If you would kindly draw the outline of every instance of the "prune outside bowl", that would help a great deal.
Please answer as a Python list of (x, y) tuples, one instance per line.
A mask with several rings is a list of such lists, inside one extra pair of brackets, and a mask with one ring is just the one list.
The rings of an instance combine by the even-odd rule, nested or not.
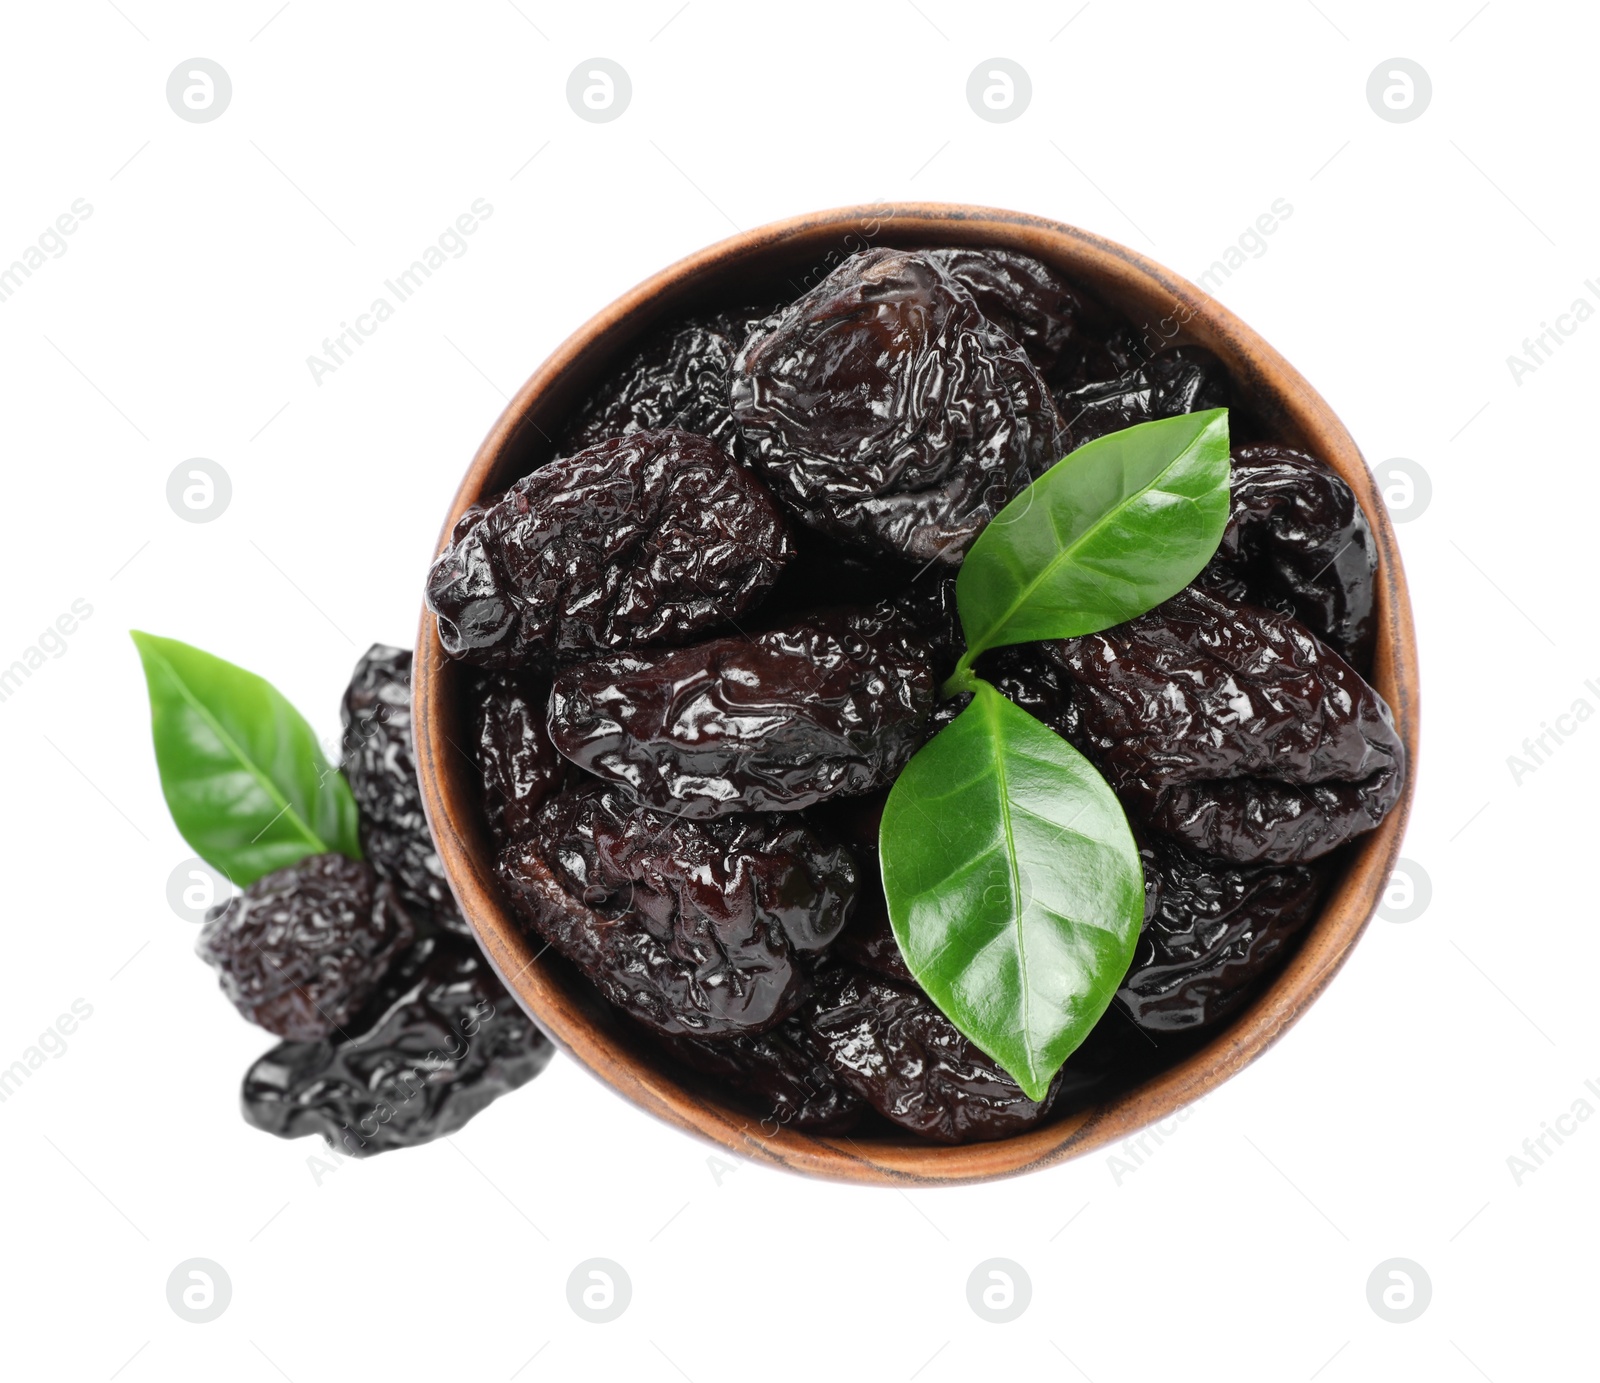
[[(1189, 1105), (1242, 1069), (1282, 1035), (1328, 985), (1369, 922), (1392, 871), (1405, 830), (1417, 765), (1419, 696), (1415, 640), (1405, 578), (1388, 515), (1357, 445), (1322, 398), (1270, 345), (1197, 287), (1126, 247), (1061, 223), (1015, 212), (952, 204), (898, 203), (820, 211), (741, 233), (667, 267), (602, 310), (558, 347), (513, 398), (476, 453), (446, 518), (440, 548), (460, 514), (549, 458), (560, 422), (652, 327), (688, 311), (740, 301), (751, 285), (790, 286), (795, 297), (842, 258), (873, 245), (903, 248), (952, 244), (1016, 249), (1049, 263), (1145, 328), (1150, 344), (1195, 343), (1213, 350), (1230, 370), (1237, 393), (1272, 439), (1304, 447), (1331, 464), (1354, 489), (1376, 536), (1379, 558), (1374, 683), (1392, 708), (1410, 760), (1405, 794), (1381, 826), (1348, 849), (1325, 903), (1290, 960), (1234, 1020), (1167, 1069), (1096, 1105), (1005, 1140), (951, 1147), (896, 1137), (816, 1136), (771, 1124), (680, 1073), (565, 963), (520, 928), (497, 888), (473, 757), (467, 689), (471, 669), (443, 657), (432, 615), (423, 611), (413, 675), (418, 769), (428, 817), (451, 887), (491, 962), (527, 1012), (572, 1058), (641, 1109), (741, 1156), (804, 1174), (848, 1182), (893, 1185), (967, 1184), (1036, 1170), (1119, 1141)], [(548, 892), (557, 905), (580, 909), (551, 879)]]

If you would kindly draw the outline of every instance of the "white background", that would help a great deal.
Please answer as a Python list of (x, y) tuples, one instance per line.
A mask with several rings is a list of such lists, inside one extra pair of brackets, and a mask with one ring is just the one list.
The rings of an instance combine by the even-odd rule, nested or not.
[[(1593, 832), (1600, 721), (1591, 721), (1518, 786), (1505, 761), (1595, 679), (1593, 387), (1600, 323), (1588, 323), (1518, 385), (1505, 360), (1597, 277), (1592, 95), (1600, 16), (1578, 4), (1208, 3), (732, 3), (364, 5), (76, 2), (7, 7), (0, 56), (0, 265), (21, 254), (78, 197), (94, 213), (0, 308), (5, 536), (0, 665), (82, 598), (94, 614), (0, 709), (8, 946), (0, 978), (0, 1066), (82, 997), (94, 1014), (0, 1109), (0, 1358), (8, 1377), (69, 1379), (742, 1378), (1487, 1379), (1592, 1376), (1598, 1119), (1516, 1183), (1506, 1160), (1600, 1082)], [(369, 641), (411, 642), (425, 564), (457, 478), (508, 394), (569, 330), (640, 278), (739, 227), (871, 198), (952, 200), (1021, 209), (1095, 229), (1195, 277), (1279, 197), (1294, 214), (1216, 294), (1282, 350), (1330, 400), (1372, 460), (1411, 457), (1432, 477), (1432, 505), (1399, 529), (1417, 614), (1425, 690), (1421, 779), (1405, 853), (1432, 877), (1432, 904), (1406, 925), (1376, 921), (1338, 981), (1291, 1034), (1119, 1180), (1105, 1154), (1004, 1184), (937, 1192), (850, 1189), (708, 1160), (709, 1149), (653, 1123), (564, 1061), (448, 1141), (315, 1175), (316, 1141), (279, 1142), (242, 1124), (237, 1081), (270, 1040), (231, 1013), (164, 892), (185, 847), (161, 803), (131, 626), (188, 640), (267, 675), (330, 736), (348, 669)], [(304, 361), (478, 197), (493, 217), (348, 363), (316, 385)], [(633, 103), (614, 123), (584, 123), (565, 102), (568, 72), (595, 54), (627, 68)], [(984, 123), (965, 102), (967, 74), (994, 55), (1027, 67), (1033, 103), (1014, 123)], [(182, 523), (165, 502), (167, 474), (197, 455), (226, 468), (234, 498), (216, 523)], [(198, 54), (228, 70), (233, 102), (212, 124), (180, 121), (164, 98), (169, 72)], [(1366, 103), (1368, 73), (1396, 54), (1423, 64), (1434, 95), (1420, 120), (1387, 124)], [(624, 1265), (634, 1298), (614, 1324), (585, 1323), (566, 1304), (567, 1274), (592, 1256)], [(1023, 1265), (1033, 1304), (1014, 1324), (991, 1325), (967, 1307), (967, 1275), (991, 1256)], [(228, 1311), (200, 1326), (168, 1308), (167, 1274), (191, 1256), (223, 1264), (234, 1286)], [(1416, 1322), (1392, 1325), (1367, 1305), (1367, 1276), (1391, 1256), (1424, 1266), (1434, 1298)]]

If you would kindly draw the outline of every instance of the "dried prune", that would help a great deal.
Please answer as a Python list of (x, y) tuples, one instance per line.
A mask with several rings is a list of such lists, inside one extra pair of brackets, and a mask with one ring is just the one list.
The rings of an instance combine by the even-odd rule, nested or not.
[(894, 610), (884, 608), (816, 614), (802, 623), (748, 637), (730, 637), (663, 653), (620, 654), (565, 668), (554, 679), (548, 724), (557, 750), (579, 767), (623, 786), (636, 800), (662, 811), (698, 819), (745, 812), (797, 810), (831, 797), (866, 793), (893, 780), (919, 745), (934, 693), (930, 649)]
[(940, 682), (948, 677), (965, 648), (965, 640), (956, 597), (956, 578), (936, 569), (923, 574), (894, 598), (895, 608), (923, 635), (932, 649), (935, 678)]
[(983, 315), (969, 291), (924, 254), (875, 248), (853, 256), (799, 300), (751, 332), (730, 373), (731, 406), (746, 450), (785, 506), (806, 523), (831, 535), (917, 563), (936, 561), (955, 567), (990, 516), (1063, 454), (1058, 419), (1047, 388), (1025, 353)]
[(469, 929), (454, 900), (428, 828), (415, 767), (411, 703), (411, 651), (375, 643), (358, 663), (342, 702), (343, 744), (342, 766), (359, 810), (359, 837), (363, 851), (380, 876), (393, 884), (404, 907), (414, 916), (465, 933)]
[(1141, 847), (1147, 894), (1147, 914), (1132, 963), (1113, 1001), (1143, 1029), (1159, 1032), (1189, 1031), (1211, 1026), (1233, 1011), (1259, 978), (1315, 913), (1323, 885), (1323, 871), (1315, 865), (1241, 866), (1202, 857), (1171, 841), (1155, 837)]
[(805, 997), (809, 982), (803, 959), (827, 947), (845, 923), (859, 885), (857, 867), (847, 850), (824, 841), (793, 816), (753, 815), (698, 823), (638, 808), (614, 787), (588, 782), (546, 800), (537, 813), (535, 840), (514, 845), (500, 856), (500, 875), (513, 905), (532, 929), (571, 961), (614, 1004), (647, 1026), (670, 1035), (714, 1037), (761, 1032), (788, 1017)]
[(882, 880), (878, 835), (888, 791), (882, 791), (863, 798), (841, 799), (814, 809), (810, 816), (849, 847), (861, 869), (862, 883), (850, 920), (831, 948), (830, 955), (839, 956), (860, 967), (909, 986), (916, 984), (892, 932)]
[(252, 1125), (286, 1139), (320, 1133), (332, 1147), (358, 1157), (423, 1143), (454, 1132), (495, 1099), (534, 1078), (547, 1064), (555, 1049), (506, 991), (472, 941), (440, 932), (421, 941), (405, 953), (347, 1035), (316, 1042), (284, 1042), (266, 1053), (247, 1071), (242, 1090), (243, 1115)]
[(860, 1097), (841, 1083), (830, 1068), (813, 1053), (797, 1020), (792, 1018), (770, 1031), (756, 1036), (733, 1036), (714, 1041), (658, 1035), (658, 1039), (673, 1056), (692, 1069), (718, 1078), (750, 1098), (759, 1115), (761, 1130), (770, 1136), (785, 1127), (823, 1134), (845, 1133), (857, 1123), (864, 1107)]
[(848, 925), (835, 944), (834, 952), (851, 963), (904, 986), (915, 985), (916, 981), (905, 961), (893, 931), (880, 884), (876, 889), (863, 888), (862, 900)]
[(1053, 645), (1028, 643), (1003, 647), (984, 654), (977, 663), (977, 671), (1015, 704), (1065, 738), (1071, 738), (1078, 727), (1072, 715), (1073, 684), (1059, 660), (1052, 656)]
[(439, 639), (448, 655), (487, 667), (506, 668), (566, 655), (687, 641), (712, 626), (730, 620), (758, 602), (792, 554), (790, 534), (770, 495), (749, 471), (713, 442), (682, 431), (644, 431), (608, 440), (533, 470), (491, 505), (464, 514), (429, 575), (426, 600), (438, 618)]
[(562, 451), (580, 450), (611, 438), (644, 430), (677, 429), (707, 437), (728, 449), (737, 437), (728, 401), (728, 372), (747, 332), (761, 314), (733, 312), (684, 322), (658, 332), (588, 398), (562, 437)]
[(497, 849), (531, 834), (535, 810), (550, 793), (560, 787), (567, 767), (551, 742), (547, 731), (548, 681), (541, 677), (501, 672), (486, 675), (478, 686), (476, 759), (483, 784), (485, 814)]
[(1274, 606), (1292, 614), (1358, 668), (1368, 666), (1375, 632), (1374, 607), (1377, 552), (1371, 529), (1349, 485), (1326, 465), (1305, 452), (1278, 445), (1262, 444), (1239, 447), (1233, 452), (1230, 517), (1219, 550), (1199, 582), (1226, 591), (1236, 599)]
[(1067, 449), (1076, 448), (1099, 436), (1144, 422), (1229, 405), (1231, 391), (1226, 369), (1211, 352), (1196, 346), (1178, 346), (1158, 352), (1148, 360), (1110, 379), (1057, 391), (1055, 398), (1062, 422), (1070, 437)]
[(1302, 861), (1319, 857), (1378, 825), (1401, 796), (1406, 755), (1385, 701), (1342, 658), (1291, 617), (1191, 587), (1144, 615), (1102, 633), (1041, 645), (1075, 683), (1065, 727), (1067, 737), (1095, 761), (1135, 817), (1205, 853), (1241, 863)]
[(334, 852), (309, 856), (259, 879), (208, 912), (195, 949), (218, 972), (220, 987), (246, 1019), (280, 1036), (309, 1041), (340, 1029), (372, 994), (396, 953), (412, 942), (413, 924), (397, 903), (392, 886), (378, 879), (370, 865)]
[(911, 584), (919, 570), (914, 566), (861, 550), (829, 538), (815, 530), (799, 524), (793, 534), (796, 553), (755, 615), (762, 627), (769, 627), (828, 606), (860, 605), (895, 598)]
[(1048, 370), (1073, 341), (1084, 307), (1078, 293), (1053, 269), (1030, 256), (1001, 248), (979, 249), (960, 247), (925, 251), (925, 255), (967, 288), (984, 314), (1027, 352), (1041, 370)]
[(924, 994), (852, 967), (840, 966), (819, 972), (815, 997), (802, 1012), (803, 1028), (839, 1079), (892, 1123), (931, 1140), (951, 1144), (1008, 1137), (1040, 1122), (1049, 1112), (1054, 1089), (1040, 1102), (1031, 1101), (1009, 1075), (962, 1035)]

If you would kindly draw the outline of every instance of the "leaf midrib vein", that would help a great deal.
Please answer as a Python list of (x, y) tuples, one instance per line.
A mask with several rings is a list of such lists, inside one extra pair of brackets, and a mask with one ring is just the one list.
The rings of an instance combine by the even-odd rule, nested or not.
[[(1198, 502), (1191, 496), (1177, 495), (1174, 491), (1157, 489), (1158, 482), (1195, 447), (1192, 442), (1154, 478), (1139, 490), (1108, 510), (1069, 545), (1061, 549), (1013, 599), (1005, 611), (971, 644), (971, 648), (980, 651), (989, 647), (988, 641), (1012, 619), (1028, 602), (1039, 587), (1082, 546), (1136, 501), (1153, 492), (1173, 495), (1197, 506)], [(1059, 533), (1055, 525), (1053, 511), (1046, 510), (1052, 529), (1059, 543)]]
[(171, 661), (158, 650), (151, 650), (166, 670), (183, 698), (212, 730), (227, 749), (264, 791), (280, 808), (278, 815), (287, 819), (308, 843), (312, 844), (318, 853), (329, 853), (333, 848), (321, 840), (271, 779), (265, 776), (234, 738), (192, 691)]
[(1021, 891), (1004, 753), (998, 703), (999, 693), (990, 690), (987, 695), (982, 695), (986, 717), (996, 745), (995, 759), (999, 806), (1005, 837), (1007, 866), (1010, 877), (1014, 902), (1012, 927), (1015, 932), (1023, 1015), (1024, 1053), (1031, 1082), (1037, 1084), (1039, 1076), (1034, 1049), (1034, 1032), (1031, 1013), (1031, 987), (1026, 950), (1022, 930)]

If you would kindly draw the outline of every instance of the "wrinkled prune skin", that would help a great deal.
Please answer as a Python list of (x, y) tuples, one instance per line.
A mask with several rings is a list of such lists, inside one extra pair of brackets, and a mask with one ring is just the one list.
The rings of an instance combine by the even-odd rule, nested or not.
[(1241, 866), (1204, 858), (1167, 839), (1153, 837), (1140, 848), (1146, 887), (1146, 918), (1131, 965), (1113, 1002), (1142, 1028), (1159, 1033), (1193, 1031), (1213, 1026), (1249, 995), (1253, 985), (1313, 917), (1321, 900), (1325, 871), (1316, 865)]
[(611, 439), (537, 468), (485, 508), (476, 507), (463, 515), (429, 575), (427, 595), (446, 654), (486, 667), (505, 668), (594, 652), (684, 642), (757, 604), (794, 551), (786, 524), (760, 482), (716, 443), (682, 431), (643, 431)]
[(195, 949), (218, 973), (221, 989), (246, 1019), (279, 1036), (311, 1041), (340, 1029), (371, 996), (394, 956), (413, 941), (414, 929), (389, 884), (378, 879), (370, 865), (336, 853), (314, 854), (254, 881), (242, 891), (209, 910)]
[(566, 773), (566, 764), (551, 743), (547, 729), (548, 681), (543, 677), (501, 672), (483, 676), (477, 689), (475, 757), (483, 784), (485, 815), (497, 850), (514, 840), (530, 838), (536, 810), (548, 795), (560, 788)]
[(968, 290), (924, 254), (879, 248), (854, 255), (802, 298), (751, 332), (729, 376), (732, 409), (747, 454), (791, 514), (828, 534), (914, 563), (939, 562), (953, 569), (991, 515), (1063, 454), (1058, 418), (1047, 388), (1027, 355), (983, 315)]
[(1015, 704), (1064, 738), (1072, 739), (1079, 729), (1072, 712), (1073, 684), (1062, 662), (1051, 654), (1056, 651), (1051, 644), (1028, 643), (1003, 647), (983, 654), (975, 667), (978, 673)]
[(466, 934), (470, 930), (453, 897), (429, 831), (415, 767), (411, 702), (412, 651), (375, 643), (359, 661), (342, 701), (342, 768), (358, 807), (361, 849), (381, 877), (392, 883), (404, 908), (414, 916)]
[(760, 319), (757, 313), (730, 312), (707, 318), (694, 318), (658, 333), (591, 395), (561, 439), (562, 452), (570, 452), (643, 430), (677, 429), (706, 437), (731, 451), (737, 436), (728, 400), (728, 371), (751, 325)]
[(879, 883), (879, 887), (870, 891), (864, 888), (862, 901), (848, 925), (835, 944), (834, 953), (856, 966), (904, 986), (916, 986), (916, 981), (905, 961), (895, 937)]
[[(713, 1038), (762, 1032), (792, 1015), (810, 988), (805, 959), (824, 949), (844, 926), (859, 886), (858, 870), (848, 851), (824, 841), (794, 817), (765, 815), (696, 822), (639, 809), (616, 788), (588, 782), (546, 800), (537, 813), (536, 840), (513, 845), (500, 857), (499, 874), (520, 917), (585, 975), (609, 1001), (646, 1026), (669, 1035)], [(556, 876), (556, 897), (541, 865)]]
[(864, 1107), (862, 1099), (840, 1082), (831, 1069), (814, 1054), (797, 1019), (792, 1018), (762, 1035), (726, 1037), (714, 1042), (691, 1038), (657, 1037), (665, 1049), (690, 1069), (716, 1077), (747, 1096), (760, 1115), (760, 1130), (769, 1136), (786, 1127), (816, 1134), (837, 1134), (849, 1131), (859, 1121)]
[(819, 1053), (844, 1083), (893, 1124), (931, 1140), (951, 1144), (1006, 1138), (1039, 1123), (1049, 1112), (1055, 1088), (1040, 1102), (1030, 1101), (1013, 1079), (959, 1032), (924, 994), (851, 967), (841, 966), (818, 973), (816, 995), (802, 1012), (803, 1027)]
[(1303, 451), (1268, 443), (1235, 448), (1232, 459), (1230, 515), (1219, 550), (1198, 583), (1224, 591), (1235, 599), (1268, 605), (1291, 613), (1360, 670), (1370, 666), (1375, 630), (1374, 608), (1377, 549), (1370, 527), (1349, 485), (1326, 465)]
[(1134, 817), (1206, 854), (1241, 863), (1286, 863), (1315, 859), (1377, 826), (1399, 798), (1405, 779), (1405, 751), (1384, 700), (1337, 654), (1292, 617), (1190, 587), (1143, 616), (1098, 634), (1040, 645), (1075, 684), (1065, 726), (1067, 737), (1095, 762)]
[(445, 932), (421, 940), (404, 954), (347, 1035), (316, 1042), (284, 1042), (266, 1053), (247, 1071), (242, 1090), (243, 1115), (253, 1126), (286, 1139), (320, 1133), (331, 1147), (359, 1158), (419, 1144), (453, 1133), (494, 1100), (534, 1078), (549, 1062), (555, 1049), (502, 986), (473, 942)]
[(965, 638), (957, 605), (955, 576), (935, 569), (921, 575), (893, 599), (894, 606), (922, 635), (931, 648), (936, 679), (940, 684), (950, 675), (965, 648)]
[(796, 553), (759, 609), (740, 624), (748, 631), (753, 627), (772, 628), (825, 607), (871, 605), (898, 597), (919, 575), (916, 567), (859, 549), (829, 538), (815, 530), (799, 524), (793, 534)]
[(1147, 361), (1110, 379), (1057, 391), (1055, 398), (1069, 441), (1062, 454), (1100, 436), (1140, 423), (1229, 405), (1231, 390), (1225, 367), (1211, 352), (1196, 346), (1177, 346), (1158, 352)]
[(1042, 371), (1048, 371), (1073, 342), (1084, 307), (1078, 293), (1052, 268), (1029, 256), (1003, 248), (979, 249), (960, 247), (925, 251), (925, 255), (966, 288), (986, 317), (1025, 350)]
[(638, 802), (671, 814), (701, 820), (738, 813), (798, 810), (832, 797), (864, 794), (893, 781), (918, 746), (935, 693), (929, 648), (893, 609), (883, 608), (815, 614), (799, 624), (746, 637), (731, 637), (660, 653), (620, 654), (565, 668), (554, 678), (549, 711), (550, 737), (561, 755), (588, 772), (619, 785)]

